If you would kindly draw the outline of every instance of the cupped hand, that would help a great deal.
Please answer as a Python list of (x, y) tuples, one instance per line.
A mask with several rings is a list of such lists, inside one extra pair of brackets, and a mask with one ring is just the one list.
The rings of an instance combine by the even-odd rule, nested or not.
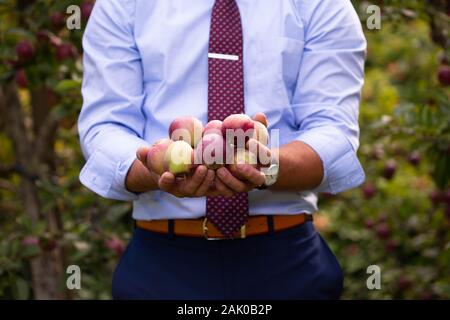
[(241, 177), (238, 179), (225, 167), (218, 169), (216, 173), (218, 180), (231, 190), (236, 193), (248, 192), (259, 186), (263, 185), (265, 181), (265, 176), (256, 168), (251, 165), (247, 164), (237, 164), (237, 171)]
[(177, 197), (183, 198), (184, 197), (191, 197), (191, 198), (207, 196), (209, 194), (210, 190), (214, 183), (215, 173), (213, 170), (208, 169), (203, 165), (199, 165), (192, 174), (184, 177), (175, 177), (172, 173), (168, 172), (163, 173), (159, 179), (158, 184), (160, 190), (167, 192)]

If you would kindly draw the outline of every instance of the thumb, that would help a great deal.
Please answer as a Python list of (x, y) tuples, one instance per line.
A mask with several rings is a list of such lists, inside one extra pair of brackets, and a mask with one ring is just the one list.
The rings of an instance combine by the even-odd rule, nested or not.
[(140, 147), (137, 151), (136, 154), (136, 158), (141, 161), (144, 165), (146, 165), (147, 157), (149, 150), (150, 152), (150, 147), (146, 147), (148, 146), (144, 147)]
[(257, 121), (261, 123), (265, 126), (268, 127), (268, 122), (267, 118), (265, 114), (261, 112), (257, 113), (253, 118), (254, 121)]

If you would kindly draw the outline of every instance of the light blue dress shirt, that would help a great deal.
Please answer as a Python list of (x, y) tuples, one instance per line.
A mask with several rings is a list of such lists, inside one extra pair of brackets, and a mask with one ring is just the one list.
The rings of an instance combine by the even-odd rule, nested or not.
[[(207, 123), (208, 63), (208, 47), (211, 11), (215, 0), (97, 0), (84, 35), (84, 78), (82, 91), (84, 102), (78, 123), (82, 149), (87, 161), (80, 175), (81, 183), (103, 197), (134, 202), (133, 218), (138, 219), (197, 218), (205, 215), (205, 198), (177, 198), (160, 190), (137, 195), (126, 190), (124, 183), (127, 172), (135, 159), (136, 149), (168, 136), (168, 125), (176, 117), (192, 115)], [(337, 193), (360, 185), (364, 180), (364, 173), (356, 155), (359, 144), (358, 114), (361, 88), (363, 84), (366, 41), (357, 15), (349, 0), (236, 0), (242, 16), (244, 44), (245, 104), (247, 115), (263, 112), (269, 117), (270, 129), (279, 129), (280, 146), (296, 140), (306, 143), (314, 149), (323, 161), (325, 172), (323, 181), (317, 189), (306, 192), (274, 192), (267, 190), (249, 192), (250, 214), (293, 214), (303, 212), (312, 213), (317, 210), (317, 192)]]

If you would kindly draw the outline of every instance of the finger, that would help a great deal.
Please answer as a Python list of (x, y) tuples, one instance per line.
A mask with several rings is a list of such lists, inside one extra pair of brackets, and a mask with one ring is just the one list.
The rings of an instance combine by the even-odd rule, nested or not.
[(265, 114), (261, 112), (257, 113), (253, 118), (253, 120), (257, 121), (261, 123), (265, 126), (268, 127), (268, 122), (267, 118)]
[(216, 191), (212, 191), (212, 196), (223, 196), (227, 198), (233, 197), (235, 193), (235, 192), (226, 186), (220, 179), (216, 177), (215, 181), (214, 179), (214, 184)]
[(268, 147), (261, 143), (257, 140), (252, 138), (248, 141), (246, 146), (249, 151), (257, 155), (258, 160), (261, 165), (266, 166), (270, 165), (273, 156), (273, 152)]
[(200, 185), (195, 194), (198, 197), (203, 196), (207, 193), (214, 181), (215, 175), (215, 174), (214, 170), (208, 170), (207, 173), (206, 177), (201, 185)]
[(241, 192), (245, 192), (247, 191), (247, 187), (245, 183), (234, 177), (228, 169), (224, 168), (220, 168), (217, 172), (217, 174), (219, 178), (225, 185), (226, 186), (232, 190), (239, 193)]
[(166, 172), (159, 178), (158, 183), (159, 189), (163, 191), (170, 192), (173, 188), (176, 182), (176, 178), (175, 177), (172, 173), (168, 172)]
[(136, 158), (141, 161), (145, 166), (147, 162), (147, 157), (149, 150), (150, 152), (150, 147), (141, 147), (137, 150), (136, 154)]
[(188, 195), (194, 195), (198, 189), (205, 179), (207, 174), (208, 174), (208, 170), (205, 165), (201, 165), (196, 168), (196, 169), (194, 173), (191, 177), (187, 178), (186, 182), (182, 184), (182, 187), (180, 188), (182, 192)]
[(265, 176), (261, 171), (250, 165), (246, 164), (241, 164), (243, 165), (237, 165), (237, 169), (239, 174), (245, 179), (248, 181), (247, 185), (251, 185), (252, 187), (259, 186), (263, 185), (265, 182)]

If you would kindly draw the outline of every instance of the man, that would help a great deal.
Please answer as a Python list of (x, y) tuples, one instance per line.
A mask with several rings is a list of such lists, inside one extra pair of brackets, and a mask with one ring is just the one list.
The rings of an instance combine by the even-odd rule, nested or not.
[[(342, 290), (342, 272), (336, 259), (312, 225), (311, 216), (317, 209), (317, 192), (337, 193), (361, 184), (364, 180), (364, 174), (356, 155), (359, 131), (358, 116), (366, 43), (358, 18), (349, 0), (207, 0), (201, 1), (97, 0), (84, 36), (85, 68), (83, 88), (84, 104), (79, 120), (81, 143), (87, 162), (80, 175), (83, 184), (103, 197), (133, 202), (133, 218), (137, 221), (134, 235), (115, 272), (113, 280), (113, 297), (120, 299), (338, 299)], [(188, 179), (177, 179), (168, 171), (159, 177), (147, 167), (149, 145), (166, 136), (171, 120), (181, 116), (193, 116), (205, 122), (235, 113), (245, 113), (264, 123), (266, 114), (270, 128), (279, 132), (279, 160), (266, 175), (249, 165), (238, 166), (242, 179), (236, 179), (226, 167), (213, 172), (201, 164)], [(223, 236), (227, 227), (233, 230), (233, 236)], [(212, 242), (209, 238), (227, 239)]]

